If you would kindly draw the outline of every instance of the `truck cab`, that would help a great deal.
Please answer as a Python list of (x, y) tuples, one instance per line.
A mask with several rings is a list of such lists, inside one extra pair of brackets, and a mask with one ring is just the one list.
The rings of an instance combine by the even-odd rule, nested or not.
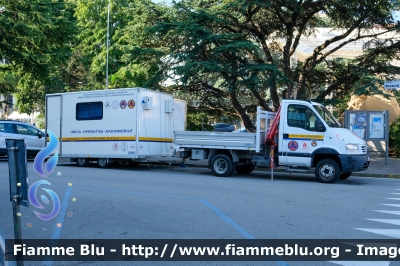
[(287, 166), (288, 170), (299, 171), (307, 171), (315, 167), (315, 175), (321, 182), (328, 183), (334, 182), (338, 179), (344, 179), (350, 176), (352, 172), (366, 170), (369, 165), (369, 158), (365, 141), (341, 126), (334, 116), (321, 104), (309, 101), (295, 100), (283, 100), (281, 105), (278, 138), (278, 151), (279, 165)]

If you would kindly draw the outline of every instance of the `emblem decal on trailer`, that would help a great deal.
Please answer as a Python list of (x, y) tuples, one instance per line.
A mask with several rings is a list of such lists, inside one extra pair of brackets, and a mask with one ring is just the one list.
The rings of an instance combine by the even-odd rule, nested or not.
[(119, 146), (118, 143), (113, 143), (113, 149), (114, 151), (118, 151)]
[(125, 152), (125, 150), (126, 152), (128, 148), (128, 144), (124, 142), (121, 144), (121, 150)]
[(290, 141), (288, 144), (288, 148), (292, 151), (294, 151), (298, 149), (298, 143), (295, 141)]
[(116, 100), (114, 100), (112, 104), (113, 109), (117, 109), (119, 106), (119, 102)]
[(135, 107), (135, 101), (131, 99), (131, 100), (128, 101), (128, 106), (131, 110), (132, 109)]
[(124, 100), (123, 99), (120, 103), (120, 107), (121, 109), (125, 109), (127, 105), (127, 102)]

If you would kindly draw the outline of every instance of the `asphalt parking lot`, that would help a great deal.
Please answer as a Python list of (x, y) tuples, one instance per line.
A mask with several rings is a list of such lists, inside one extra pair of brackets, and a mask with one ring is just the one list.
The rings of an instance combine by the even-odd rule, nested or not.
[[(102, 169), (92, 166), (81, 168), (74, 165), (59, 165), (47, 179), (52, 184), (46, 186), (58, 195), (61, 205), (60, 213), (51, 221), (42, 221), (35, 215), (34, 210), (44, 213), (51, 212), (52, 204), (45, 205), (45, 209), (39, 210), (32, 207), (21, 207), (22, 231), (24, 239), (294, 239), (338, 239), (379, 239), (394, 238), (390, 235), (398, 226), (374, 220), (395, 218), (393, 212), (397, 208), (393, 206), (396, 190), (400, 189), (400, 180), (363, 177), (354, 177), (332, 184), (323, 184), (318, 182), (313, 175), (281, 173), (275, 173), (274, 181), (264, 171), (256, 171), (249, 175), (236, 175), (226, 178), (215, 177), (208, 168), (183, 167), (164, 165), (142, 165), (135, 167), (121, 165), (106, 169)], [(8, 239), (13, 237), (12, 211), (9, 196), (8, 175), (4, 173), (0, 179), (0, 226)], [(29, 184), (44, 179), (33, 171), (32, 163), (28, 162)], [(25, 265), (77, 265), (83, 262), (49, 262), (42, 264), (35, 262), (25, 262)], [(8, 173), (8, 162), (0, 162), (0, 171)], [(147, 262), (143, 264), (173, 265), (178, 262)], [(208, 265), (210, 262), (181, 262), (185, 265)], [(264, 262), (262, 265), (274, 265), (285, 262)], [(288, 262), (289, 265), (306, 265), (299, 262)], [(115, 262), (104, 262), (100, 265), (116, 265)], [(220, 262), (214, 265), (231, 264), (233, 262)], [(98, 265), (98, 262), (87, 262), (83, 264)], [(255, 262), (245, 262), (252, 265), (261, 265)], [(321, 265), (315, 261), (309, 265)]]

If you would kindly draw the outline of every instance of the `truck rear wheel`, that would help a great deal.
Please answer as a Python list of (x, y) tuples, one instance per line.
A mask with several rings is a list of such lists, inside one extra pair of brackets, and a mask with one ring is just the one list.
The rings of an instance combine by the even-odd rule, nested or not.
[(343, 174), (342, 172), (339, 179), (343, 180), (349, 178), (352, 173), (353, 172), (344, 172)]
[(107, 158), (100, 158), (98, 159), (97, 160), (97, 165), (101, 168), (105, 168), (110, 166), (111, 164), (107, 162)]
[(252, 172), (255, 168), (255, 165), (251, 163), (252, 164), (241, 165), (237, 165), (236, 168), (236, 172), (239, 174), (248, 174)]
[(212, 160), (211, 165), (211, 169), (214, 174), (218, 176), (223, 177), (229, 176), (234, 172), (235, 168), (234, 164), (229, 156), (223, 154), (215, 156)]
[(90, 162), (88, 158), (77, 158), (77, 165), (81, 167), (83, 167), (88, 166)]
[(323, 183), (333, 183), (339, 179), (341, 171), (339, 165), (334, 160), (330, 159), (323, 159), (317, 163), (315, 170), (315, 174), (318, 180)]

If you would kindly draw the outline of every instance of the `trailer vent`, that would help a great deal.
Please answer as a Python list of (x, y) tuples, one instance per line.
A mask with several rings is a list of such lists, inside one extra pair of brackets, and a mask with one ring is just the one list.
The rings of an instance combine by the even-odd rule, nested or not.
[(153, 98), (148, 96), (144, 96), (143, 99), (142, 104), (143, 102), (143, 109), (146, 110), (152, 110), (153, 108)]

